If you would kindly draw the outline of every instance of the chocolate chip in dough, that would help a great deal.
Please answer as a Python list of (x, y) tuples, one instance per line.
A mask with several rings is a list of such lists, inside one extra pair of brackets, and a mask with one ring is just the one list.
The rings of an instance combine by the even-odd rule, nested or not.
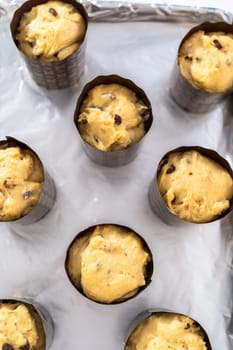
[(14, 350), (14, 348), (11, 344), (7, 343), (4, 343), (2, 346), (2, 350)]
[(185, 57), (184, 55), (184, 59), (190, 61), (190, 62), (194, 59), (190, 56), (186, 55)]
[(213, 42), (216, 48), (220, 50), (221, 48), (222, 50), (222, 45), (220, 43), (216, 38)]
[(185, 329), (189, 329), (190, 328), (190, 324), (188, 322), (187, 325), (183, 328)]
[(86, 116), (82, 117), (79, 121), (78, 119), (78, 122), (83, 125), (88, 124), (88, 120)]
[(141, 117), (142, 117), (144, 121), (148, 120), (150, 117), (150, 110), (147, 108), (144, 108), (140, 109), (139, 113)]
[(99, 141), (96, 135), (93, 136), (93, 137), (96, 143), (99, 143)]
[(99, 271), (102, 269), (102, 264), (98, 262), (96, 265), (96, 270)]
[(34, 192), (29, 190), (27, 192), (26, 190), (23, 194), (23, 198), (26, 199), (27, 199), (34, 195)]
[(28, 42), (28, 44), (32, 49), (35, 45), (35, 43), (33, 42)]
[(171, 202), (171, 204), (175, 204), (176, 202), (176, 197), (174, 197)]
[(197, 322), (193, 322), (192, 327), (194, 328), (198, 328), (199, 326)]
[(56, 17), (58, 14), (57, 12), (54, 8), (50, 8), (49, 11), (52, 15)]
[(27, 343), (19, 348), (19, 350), (29, 350), (30, 348), (30, 346), (28, 342)]
[(121, 116), (120, 116), (117, 114), (114, 115), (114, 120), (116, 125), (120, 125), (122, 123), (122, 119)]
[(4, 180), (3, 185), (4, 187), (8, 189), (13, 187), (13, 185), (9, 182), (6, 180)]
[(166, 174), (170, 174), (174, 172), (176, 169), (175, 165), (173, 164), (171, 164), (168, 169), (167, 168)]
[(112, 252), (113, 248), (112, 248), (111, 244), (104, 244), (103, 246), (103, 250), (106, 252)]

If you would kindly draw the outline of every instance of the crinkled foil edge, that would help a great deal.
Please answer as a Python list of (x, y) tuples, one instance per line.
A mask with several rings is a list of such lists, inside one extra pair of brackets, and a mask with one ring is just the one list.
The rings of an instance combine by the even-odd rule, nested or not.
[[(80, 2), (85, 6), (91, 21), (96, 22), (109, 22), (144, 21), (164, 21), (200, 23), (206, 21), (224, 21), (229, 23), (233, 23), (233, 14), (222, 9), (206, 7), (176, 5), (162, 4), (150, 2), (146, 3), (135, 3), (124, 1), (105, 1), (101, 0), (93, 1), (85, 1), (81, 0)], [(0, 0), (0, 20), (9, 17), (17, 7), (25, 1), (22, 0)]]

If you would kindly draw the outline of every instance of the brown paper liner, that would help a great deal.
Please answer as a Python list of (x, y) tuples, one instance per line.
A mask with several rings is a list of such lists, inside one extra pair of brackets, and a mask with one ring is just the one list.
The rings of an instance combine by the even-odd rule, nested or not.
[(54, 204), (56, 197), (56, 190), (54, 182), (48, 173), (44, 168), (42, 163), (38, 155), (27, 145), (11, 137), (6, 137), (6, 140), (0, 140), (0, 149), (5, 149), (11, 147), (18, 147), (25, 150), (30, 151), (39, 161), (42, 167), (44, 175), (44, 180), (40, 197), (36, 204), (28, 214), (17, 219), (9, 221), (6, 222), (16, 225), (16, 224), (23, 225), (31, 224), (36, 222), (43, 218), (52, 208)]
[(206, 344), (207, 348), (207, 350), (212, 350), (212, 347), (207, 333), (200, 323), (195, 320), (189, 316), (181, 313), (174, 312), (170, 310), (166, 310), (157, 308), (152, 310), (147, 310), (141, 313), (134, 319), (129, 328), (128, 335), (127, 339), (125, 343), (124, 350), (129, 344), (131, 335), (136, 331), (137, 327), (151, 316), (154, 315), (159, 314), (157, 315), (166, 314), (171, 314), (188, 317), (192, 319), (201, 329), (205, 335), (204, 340)]
[(195, 32), (199, 30), (206, 32), (216, 32), (233, 33), (233, 25), (223, 22), (209, 23), (211, 22), (206, 22), (194, 27), (185, 35), (180, 44), (178, 49), (177, 58), (174, 68), (171, 81), (170, 94), (171, 98), (176, 102), (176, 104), (186, 111), (194, 113), (205, 113), (210, 111), (214, 109), (216, 105), (223, 101), (233, 90), (233, 88), (229, 90), (224, 93), (212, 93), (208, 92), (203, 89), (196, 88), (187, 80), (182, 76), (178, 63), (178, 57), (181, 47), (186, 40)]
[[(80, 46), (74, 53), (63, 60), (51, 62), (44, 62), (38, 58), (33, 58), (27, 57), (24, 53), (20, 51), (23, 58), (36, 83), (41, 86), (50, 90), (55, 89), (63, 89), (77, 85), (84, 71), (85, 55), (85, 47), (86, 45), (85, 38), (88, 25), (88, 16), (86, 11), (82, 4), (79, 3), (74, 0), (62, 0), (62, 2), (72, 4), (84, 18), (86, 25), (86, 29), (83, 40)], [(48, 0), (30, 0), (26, 2), (15, 12), (10, 25), (11, 33), (13, 40), (18, 48), (18, 43), (16, 37), (18, 27), (23, 14), (30, 11), (32, 7), (48, 2)]]
[[(153, 265), (153, 256), (151, 251), (148, 245), (144, 239), (140, 235), (130, 228), (129, 227), (112, 223), (105, 223), (103, 224), (98, 224), (90, 227), (80, 232), (72, 241), (69, 246), (67, 250), (65, 262), (65, 270), (70, 282), (74, 287), (79, 292), (86, 298), (98, 304), (107, 305), (111, 305), (120, 304), (125, 302), (136, 297), (138, 295), (145, 289), (148, 287), (151, 282), (151, 280), (153, 273), (154, 268)], [(132, 295), (127, 298), (110, 303), (105, 303), (92, 299), (85, 295), (82, 289), (81, 282), (81, 274), (80, 277), (80, 282), (78, 286), (75, 284), (69, 272), (69, 252), (73, 244), (78, 240), (82, 240), (84, 241), (80, 244), (85, 243), (85, 240), (88, 240), (91, 235), (96, 227), (97, 226), (103, 226), (106, 225), (114, 225), (129, 230), (129, 231), (134, 233), (141, 241), (145, 250), (149, 254), (151, 259), (148, 263), (146, 267), (145, 279), (146, 281), (145, 285), (141, 287), (139, 287), (138, 291), (133, 295)]]
[[(233, 171), (231, 167), (227, 161), (223, 158), (215, 151), (198, 146), (183, 146), (168, 152), (164, 155), (159, 163), (156, 173), (150, 185), (149, 190), (149, 202), (152, 209), (155, 214), (164, 222), (169, 225), (178, 226), (184, 226), (192, 224), (203, 224), (203, 222), (201, 223), (186, 221), (180, 218), (171, 212), (161, 194), (160, 193), (158, 184), (157, 180), (160, 170), (164, 164), (164, 161), (168, 158), (170, 154), (180, 152), (192, 151), (194, 150), (207, 157), (213, 160), (217, 163), (221, 165), (230, 175), (233, 179)], [(209, 221), (204, 223), (216, 221), (221, 219), (225, 216), (232, 210), (233, 206), (233, 197), (230, 202), (230, 207), (220, 215)]]
[[(96, 163), (104, 166), (111, 167), (121, 166), (126, 164), (130, 162), (136, 157), (140, 147), (141, 143), (148, 132), (152, 124), (153, 120), (152, 109), (151, 104), (148, 98), (143, 90), (136, 85), (130, 80), (117, 75), (108, 75), (104, 76), (99, 76), (94, 79), (85, 85), (78, 99), (74, 115), (74, 122), (79, 133), (82, 143), (84, 150), (89, 158)], [(136, 143), (128, 147), (128, 148), (117, 151), (107, 152), (102, 151), (87, 143), (83, 140), (79, 132), (78, 119), (80, 112), (81, 107), (85, 98), (90, 90), (96, 86), (102, 84), (113, 84), (115, 83), (124, 86), (135, 92), (138, 98), (143, 101), (148, 108), (150, 112), (150, 116), (148, 120), (144, 122), (145, 134), (143, 138)]]
[(17, 304), (23, 304), (28, 310), (33, 319), (34, 319), (39, 337), (36, 348), (43, 350), (48, 350), (52, 344), (54, 332), (54, 324), (52, 319), (50, 315), (46, 309), (41, 305), (34, 301), (30, 299), (25, 298), (19, 299), (0, 299), (0, 304), (8, 304), (12, 305)]

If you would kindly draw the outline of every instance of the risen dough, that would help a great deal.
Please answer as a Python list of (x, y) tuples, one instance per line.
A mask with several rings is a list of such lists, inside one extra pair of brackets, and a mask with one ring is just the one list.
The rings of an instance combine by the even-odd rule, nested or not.
[[(40, 350), (43, 348), (38, 348), (37, 346), (39, 335), (38, 335), (35, 321), (26, 306), (22, 304), (18, 303), (16, 304), (0, 304), (0, 350), (4, 349), (3, 345), (8, 344), (13, 347), (8, 349), (21, 350), (25, 350), (30, 349)], [(7, 349), (9, 348), (5, 345)]]
[(18, 40), (20, 49), (27, 57), (39, 57), (43, 60), (50, 61), (62, 60), (69, 56), (78, 49), (83, 39), (85, 32), (85, 21), (81, 15), (73, 5), (59, 1), (48, 1), (47, 3), (38, 5), (34, 7), (27, 13), (23, 15), (18, 28), (18, 32), (15, 38)]
[(41, 163), (37, 157), (32, 152), (15, 147), (9, 147), (5, 149), (0, 149), (0, 221), (8, 221), (16, 219), (27, 214), (39, 200), (41, 193), (44, 177), (43, 168)]
[(74, 241), (69, 251), (69, 257), (67, 267), (70, 276), (75, 285), (82, 288), (84, 294), (93, 300), (104, 303), (110, 303), (126, 299), (136, 294), (139, 288), (146, 284), (146, 266), (151, 261), (151, 257), (148, 251), (146, 251), (141, 239), (133, 232), (125, 228), (115, 225), (101, 225), (96, 227), (92, 233)]
[(179, 51), (178, 58), (178, 63), (182, 74), (194, 87), (203, 89), (211, 93), (223, 93), (233, 88), (233, 34), (229, 33), (217, 32), (204, 33), (206, 32), (199, 30), (186, 39)]
[(233, 193), (233, 180), (229, 173), (223, 167), (213, 160), (203, 155), (196, 151), (189, 151), (185, 152), (170, 153), (167, 164), (163, 165), (158, 175), (158, 184), (160, 192), (164, 199), (168, 207), (171, 211), (182, 219), (194, 222), (207, 222), (220, 215), (229, 208)]
[(148, 107), (140, 100), (139, 100), (134, 92), (126, 87), (116, 84), (101, 84), (90, 90), (81, 108), (81, 114), (78, 116), (79, 130), (82, 137), (86, 142), (98, 149), (104, 151), (112, 151), (124, 149), (140, 140), (145, 135), (144, 123), (149, 117), (150, 115)]
[(208, 348), (205, 339), (205, 333), (197, 323), (189, 317), (172, 313), (155, 313), (142, 322), (129, 337), (126, 345), (125, 350), (169, 350), (167, 349), (176, 350), (207, 350)]

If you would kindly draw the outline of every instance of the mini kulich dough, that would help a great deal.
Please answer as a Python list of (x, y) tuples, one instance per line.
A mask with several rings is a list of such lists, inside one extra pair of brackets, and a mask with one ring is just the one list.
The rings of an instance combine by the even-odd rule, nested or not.
[(33, 58), (39, 58), (46, 61), (55, 61), (62, 60), (74, 53), (79, 47), (83, 40), (86, 28), (85, 22), (83, 17), (73, 5), (60, 1), (48, 1), (47, 3), (41, 4), (33, 7), (29, 12), (24, 14), (21, 19), (16, 37), (19, 44), (19, 49), (27, 56)]
[(0, 149), (0, 221), (8, 221), (16, 219), (27, 214), (39, 200), (41, 193), (44, 177), (43, 166), (39, 160), (31, 151), (22, 149), (18, 147), (9, 147), (5, 149)]
[(25, 305), (20, 303), (16, 303), (10, 304), (0, 303), (0, 350), (33, 350), (45, 350), (45, 347), (40, 344), (38, 332), (35, 320), (32, 316), (28, 309)]
[(199, 30), (186, 39), (179, 50), (178, 57), (178, 62), (181, 73), (185, 79), (195, 87), (199, 88), (211, 93), (222, 93), (232, 89), (233, 87), (233, 33), (213, 32), (206, 33), (201, 30)]
[(91, 299), (103, 303), (109, 303), (122, 301), (136, 294), (140, 287), (146, 285), (146, 268), (151, 259), (150, 253), (145, 250), (142, 240), (133, 232), (126, 228), (120, 226), (107, 224), (96, 226), (92, 233), (80, 239), (76, 239), (69, 250), (69, 257), (67, 266), (69, 273), (71, 279), (76, 286), (81, 287), (84, 294)]
[(191, 350), (208, 350), (208, 347), (205, 341), (205, 334), (201, 327), (193, 320), (187, 316), (171, 313), (155, 313), (142, 322), (133, 332), (128, 339), (125, 350), (163, 350), (167, 349), (182, 350), (186, 349)]
[(149, 109), (142, 101), (138, 99), (135, 92), (124, 86), (117, 84), (100, 84), (90, 90), (81, 108), (81, 113), (78, 117), (78, 124), (81, 137), (88, 143), (98, 149), (104, 151), (114, 151), (124, 149), (142, 139), (145, 134), (144, 123), (150, 116)]
[(163, 165), (158, 174), (158, 184), (160, 192), (164, 199), (170, 211), (182, 219), (193, 222), (202, 223), (210, 221), (220, 215), (230, 207), (230, 201), (233, 195), (233, 180), (229, 173), (223, 167), (213, 160), (193, 150), (194, 151), (179, 152), (170, 154), (167, 163)]

